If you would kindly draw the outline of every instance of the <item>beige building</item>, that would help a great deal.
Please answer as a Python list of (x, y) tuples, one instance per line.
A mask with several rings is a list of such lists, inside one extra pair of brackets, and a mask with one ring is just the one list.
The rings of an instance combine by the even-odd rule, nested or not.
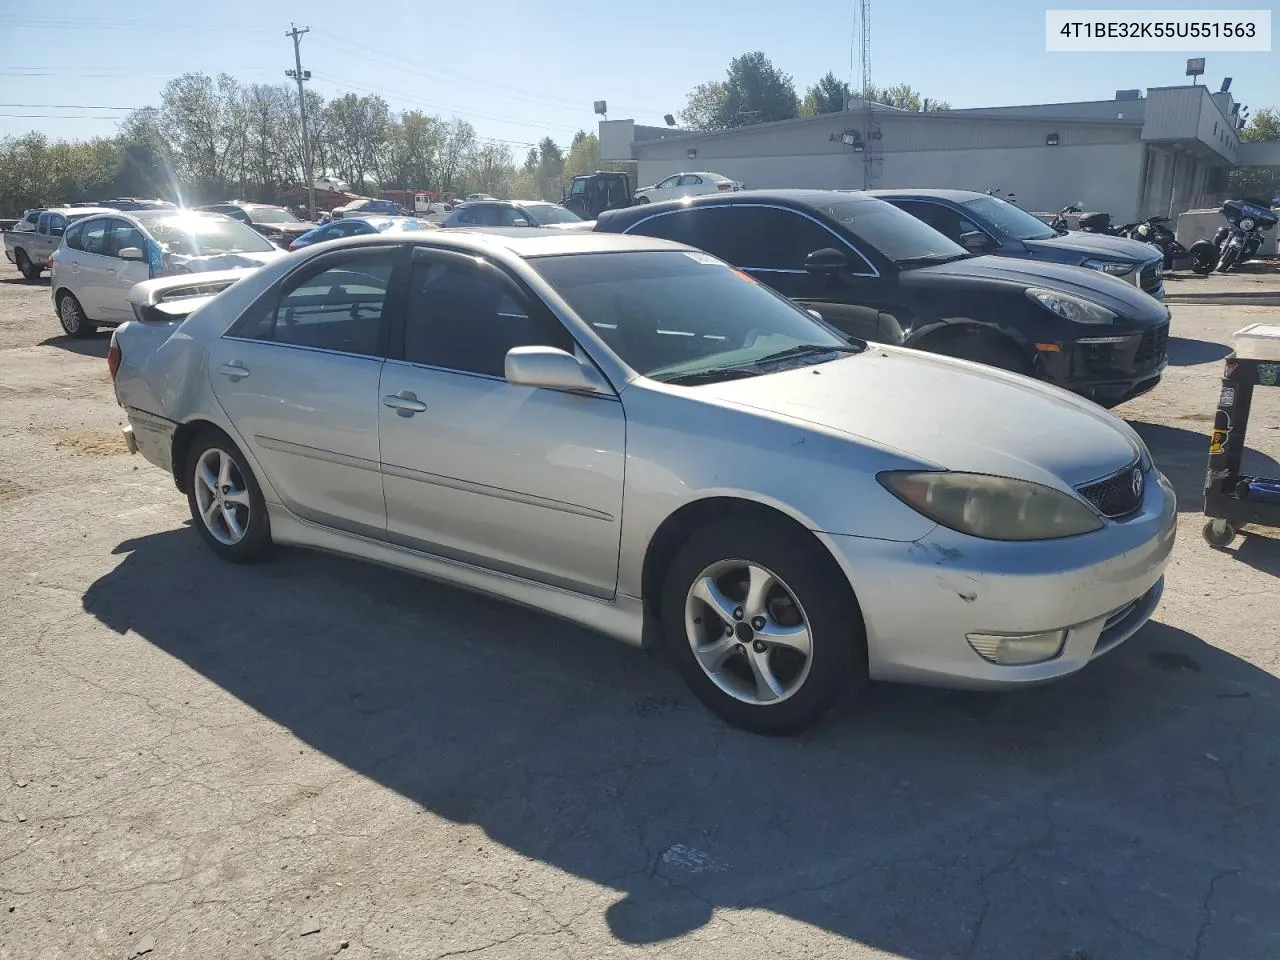
[(636, 161), (640, 187), (682, 170), (711, 170), (755, 188), (810, 187), (822, 188), (931, 187), (997, 191), (1030, 211), (1054, 211), (1078, 201), (1088, 210), (1105, 210), (1120, 222), (1157, 214), (1175, 216), (1225, 187), (1226, 172), (1236, 165), (1280, 164), (1280, 144), (1241, 144), (1238, 133), (1240, 107), (1229, 93), (1212, 94), (1205, 86), (1195, 85), (1118, 92), (1114, 100), (914, 113), (855, 101), (850, 111), (708, 133), (641, 126), (628, 119), (600, 122), (601, 159)]

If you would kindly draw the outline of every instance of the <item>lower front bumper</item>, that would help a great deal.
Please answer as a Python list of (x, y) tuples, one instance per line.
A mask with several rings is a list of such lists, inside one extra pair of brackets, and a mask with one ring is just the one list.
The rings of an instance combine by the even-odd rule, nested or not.
[(1167, 366), (1168, 322), (1148, 330), (1116, 334), (1101, 333), (1071, 341), (1040, 343), (1036, 345), (1046, 379), (1058, 386), (1084, 396), (1103, 406), (1114, 406), (1151, 390), (1159, 383)]
[[(939, 527), (914, 544), (827, 535), (825, 539), (853, 585), (866, 626), (870, 674), (876, 679), (968, 688), (1002, 688), (1040, 683), (1072, 674), (1132, 636), (1153, 614), (1161, 598), (1164, 575), (1176, 534), (1176, 501), (1167, 480), (1153, 471), (1139, 512), (1096, 533), (1052, 541), (1018, 543), (985, 541)], [(965, 637), (975, 633), (1014, 635), (1066, 629), (1065, 645), (1055, 658), (1038, 663), (1006, 667), (981, 658)]]

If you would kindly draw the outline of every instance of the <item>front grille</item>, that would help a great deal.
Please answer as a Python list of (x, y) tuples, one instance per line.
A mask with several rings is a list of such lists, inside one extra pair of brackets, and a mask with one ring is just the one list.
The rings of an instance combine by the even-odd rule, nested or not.
[[(1139, 463), (1135, 461), (1125, 468), (1106, 478), (1077, 488), (1078, 492), (1102, 514), (1111, 519), (1121, 518), (1136, 511), (1141, 505), (1146, 479)], [(1135, 486), (1135, 470), (1141, 479)]]
[(1169, 330), (1169, 323), (1149, 330), (1144, 333), (1135, 353), (1134, 360), (1135, 366), (1140, 370), (1154, 367), (1164, 362), (1166, 355)]
[(1142, 268), (1139, 281), (1141, 289), (1149, 294), (1153, 294), (1160, 289), (1163, 277), (1162, 262), (1156, 261)]

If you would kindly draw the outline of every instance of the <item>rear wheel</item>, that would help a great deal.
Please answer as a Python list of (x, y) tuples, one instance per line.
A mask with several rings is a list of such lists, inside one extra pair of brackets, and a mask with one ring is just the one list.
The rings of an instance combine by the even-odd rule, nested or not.
[(268, 555), (272, 544), (265, 502), (257, 481), (240, 451), (219, 431), (208, 430), (193, 441), (187, 457), (185, 482), (187, 486), (189, 506), (194, 524), (205, 543), (222, 559), (236, 563), (254, 562)]
[(67, 335), (74, 338), (86, 338), (94, 335), (97, 329), (96, 325), (85, 316), (83, 309), (74, 295), (65, 291), (59, 296), (58, 305), (58, 314), (61, 325)]
[(41, 269), (37, 264), (32, 263), (26, 251), (19, 249), (15, 256), (15, 264), (27, 282), (36, 282), (40, 279)]
[(635, 199), (635, 204), (640, 205), (648, 204), (652, 201), (646, 196), (637, 196)]
[(866, 642), (860, 612), (844, 576), (817, 542), (781, 523), (731, 517), (708, 526), (690, 536), (668, 569), (661, 601), (663, 634), (668, 653), (694, 694), (713, 712), (735, 725), (767, 736), (799, 733), (821, 720), (845, 692), (861, 688), (867, 677)]

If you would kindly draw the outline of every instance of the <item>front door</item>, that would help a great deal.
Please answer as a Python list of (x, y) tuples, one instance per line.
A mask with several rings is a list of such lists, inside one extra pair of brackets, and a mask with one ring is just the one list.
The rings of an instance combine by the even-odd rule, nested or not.
[(109, 254), (108, 218), (94, 218), (84, 222), (75, 253), (66, 257), (71, 279), (67, 286), (73, 290), (86, 316), (92, 320), (107, 319), (105, 304), (108, 277), (115, 264)]
[[(138, 227), (122, 218), (113, 218), (108, 221), (107, 254), (112, 260), (104, 265), (99, 312), (94, 318), (113, 323), (122, 323), (134, 316), (128, 298), (129, 292), (134, 285), (149, 278), (149, 268), (145, 258), (147, 247), (147, 237)], [(138, 250), (144, 258), (140, 260), (126, 260), (120, 257), (120, 251), (131, 248)]]
[(570, 335), (548, 309), (507, 286), (496, 267), (478, 267), (458, 256), (418, 249), (412, 269), (409, 296), (398, 360), (389, 358), (382, 371), (380, 415), (381, 454), (389, 539), (414, 549), (603, 598), (613, 597), (616, 587), (622, 501), (625, 423), (621, 402), (614, 396), (589, 396), (510, 384), (504, 377), (505, 355), (514, 346), (542, 345), (574, 350)]
[(398, 256), (395, 246), (339, 250), (313, 259), (304, 270), (286, 279), (280, 294), (252, 307), (210, 350), (207, 363), (215, 395), (245, 443), (262, 465), (285, 506), (302, 519), (367, 536), (385, 537), (386, 515), (378, 463), (379, 384), (389, 318), (386, 306)]

